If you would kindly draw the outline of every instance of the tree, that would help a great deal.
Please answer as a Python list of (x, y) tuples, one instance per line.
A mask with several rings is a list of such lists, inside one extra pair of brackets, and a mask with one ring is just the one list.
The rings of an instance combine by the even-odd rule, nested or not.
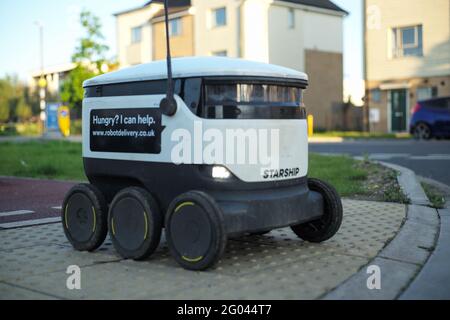
[(84, 81), (95, 76), (97, 74), (85, 66), (81, 65), (77, 65), (75, 69), (70, 72), (67, 79), (63, 82), (61, 93), (61, 100), (69, 105), (68, 106), (78, 112), (80, 112), (81, 109), (84, 92), (82, 85)]
[(86, 64), (90, 65), (94, 64), (97, 71), (101, 73), (102, 64), (106, 62), (105, 53), (110, 49), (106, 44), (101, 43), (104, 39), (101, 29), (102, 26), (99, 18), (88, 11), (84, 10), (80, 13), (80, 21), (82, 26), (85, 30), (85, 37), (80, 39), (80, 44), (76, 47), (75, 52), (72, 57), (72, 61), (79, 64)]
[(0, 123), (8, 121), (10, 116), (10, 98), (12, 90), (12, 88), (9, 82), (5, 79), (0, 79)]
[(13, 117), (15, 117), (21, 120), (27, 120), (32, 116), (31, 108), (25, 99), (25, 86), (20, 82), (16, 76), (7, 76), (3, 79), (0, 79), (0, 122), (6, 122), (10, 120), (14, 120)]
[(78, 113), (80, 113), (84, 92), (82, 86), (83, 82), (88, 79), (108, 71), (109, 62), (105, 59), (105, 54), (109, 49), (108, 45), (103, 44), (104, 37), (101, 31), (101, 23), (99, 18), (88, 11), (83, 10), (80, 15), (80, 21), (85, 33), (84, 37), (80, 39), (80, 43), (75, 49), (72, 60), (76, 64), (76, 68), (71, 71), (68, 76), (61, 89), (61, 100), (66, 103)]
[(25, 121), (30, 119), (32, 115), (32, 111), (31, 106), (26, 103), (24, 97), (22, 96), (18, 98), (15, 110), (15, 114), (18, 120), (23, 121)]

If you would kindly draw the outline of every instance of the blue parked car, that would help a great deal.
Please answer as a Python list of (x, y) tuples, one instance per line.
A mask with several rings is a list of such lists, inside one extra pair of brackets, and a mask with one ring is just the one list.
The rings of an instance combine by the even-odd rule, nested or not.
[(410, 133), (417, 139), (431, 139), (432, 137), (441, 138), (450, 137), (450, 97), (441, 97), (427, 100), (419, 101), (413, 109), (412, 112), (412, 117), (410, 123)]

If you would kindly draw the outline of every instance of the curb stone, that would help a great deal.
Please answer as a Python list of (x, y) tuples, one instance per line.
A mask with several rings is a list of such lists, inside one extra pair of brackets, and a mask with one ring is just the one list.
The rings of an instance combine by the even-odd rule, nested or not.
[(382, 280), (380, 290), (368, 290), (366, 283), (369, 276), (365, 267), (324, 296), (323, 299), (332, 300), (336, 299), (351, 300), (374, 299), (397, 299), (414, 280), (430, 257), (438, 238), (440, 222), (437, 210), (429, 207), (430, 202), (412, 170), (397, 165), (393, 165), (382, 162), (377, 162), (383, 165), (393, 169), (400, 173), (397, 178), (400, 186), (413, 204), (407, 206), (407, 216), (397, 235), (368, 265), (376, 265), (380, 267)]
[(396, 171), (401, 173), (397, 178), (398, 182), (406, 196), (411, 200), (411, 204), (415, 205), (430, 206), (431, 204), (423, 189), (414, 172), (408, 168), (402, 167), (398, 165), (383, 162), (379, 162), (379, 163)]
[(450, 241), (450, 215), (441, 215), (441, 231), (438, 242), (443, 243), (437, 246), (435, 251), (431, 255), (427, 263), (420, 272), (405, 292), (398, 298), (402, 300), (419, 299), (450, 299), (450, 273), (448, 267), (449, 256), (450, 256), (447, 245)]
[(369, 290), (367, 287), (367, 280), (369, 275), (365, 266), (361, 270), (335, 289), (322, 298), (326, 300), (390, 300), (395, 299), (398, 295), (398, 293), (405, 289), (411, 278), (415, 276), (419, 271), (420, 267), (414, 264), (388, 259), (376, 257), (368, 265), (376, 265), (380, 267), (382, 279), (381, 282), (381, 290)]
[[(371, 160), (372, 162), (380, 164), (384, 166), (392, 169), (400, 173), (397, 177), (397, 180), (403, 192), (410, 200), (412, 205), (430, 206), (431, 204), (423, 189), (414, 172), (408, 168), (393, 164), (375, 160)], [(354, 159), (360, 160), (364, 160), (364, 158), (358, 156)]]
[(438, 226), (433, 227), (425, 223), (417, 222), (410, 218), (411, 205), (408, 209), (407, 219), (395, 238), (386, 246), (378, 256), (384, 258), (414, 264), (421, 266), (425, 264), (430, 254), (434, 250), (434, 246), (438, 233)]
[(450, 243), (450, 209), (447, 202), (447, 208), (441, 209), (437, 209), (440, 217), (440, 230), (439, 237), (437, 241), (436, 249), (432, 253), (426, 264), (408, 288), (401, 295), (399, 299), (403, 300), (418, 299), (434, 299), (439, 300), (446, 299), (450, 299), (450, 274), (449, 269), (450, 255), (450, 251), (448, 248), (448, 243)]

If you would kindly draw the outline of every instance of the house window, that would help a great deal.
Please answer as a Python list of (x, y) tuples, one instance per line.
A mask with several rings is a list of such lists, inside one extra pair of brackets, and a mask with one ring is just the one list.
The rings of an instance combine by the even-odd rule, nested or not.
[(135, 27), (131, 29), (131, 42), (133, 43), (137, 43), (141, 42), (142, 36), (142, 27), (138, 26), (140, 27)]
[(381, 101), (381, 90), (379, 89), (375, 89), (371, 90), (371, 100), (376, 103), (382, 102)]
[(212, 52), (213, 57), (214, 56), (218, 56), (225, 57), (227, 56), (227, 51), (225, 50), (220, 50), (222, 51), (218, 51)]
[(294, 9), (289, 9), (288, 12), (288, 28), (290, 29), (294, 29), (295, 27), (295, 13)]
[(438, 93), (437, 91), (437, 87), (421, 87), (417, 88), (417, 100), (419, 101), (428, 99), (432, 98), (437, 97)]
[(223, 8), (219, 8), (212, 11), (212, 15), (213, 25), (215, 27), (225, 26), (227, 22), (226, 9), (225, 7), (221, 7)]
[(172, 37), (181, 35), (182, 31), (182, 22), (181, 18), (174, 18), (176, 19), (171, 19), (169, 22), (169, 35)]
[(422, 45), (423, 41), (422, 36), (422, 25), (415, 26), (406, 27), (398, 28), (392, 28), (392, 43), (393, 51), (392, 53), (395, 58), (399, 57), (412, 56), (423, 56), (423, 50)]

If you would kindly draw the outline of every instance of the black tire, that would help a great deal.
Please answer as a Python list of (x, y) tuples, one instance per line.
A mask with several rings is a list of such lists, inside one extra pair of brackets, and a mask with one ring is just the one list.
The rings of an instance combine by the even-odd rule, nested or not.
[(150, 256), (157, 248), (161, 239), (162, 223), (162, 217), (158, 206), (151, 194), (144, 189), (136, 187), (131, 187), (122, 190), (115, 196), (110, 206), (108, 218), (108, 227), (112, 243), (117, 252), (125, 259), (143, 260)]
[(430, 140), (432, 137), (432, 131), (429, 125), (425, 123), (421, 122), (414, 127), (414, 129), (413, 134), (415, 139), (418, 140)]
[(179, 196), (172, 201), (167, 212), (165, 222), (165, 228), (167, 243), (172, 255), (179, 264), (184, 268), (190, 270), (205, 270), (213, 266), (218, 262), (224, 251), (227, 240), (227, 236), (224, 227), (223, 215), (221, 210), (214, 199), (205, 193), (198, 191), (191, 191)]
[(106, 201), (103, 195), (95, 186), (88, 184), (79, 184), (71, 188), (71, 189), (65, 196), (62, 207), (62, 223), (65, 235), (74, 248), (79, 251), (94, 251), (103, 244), (107, 234), (107, 214), (108, 210)]
[(327, 183), (318, 179), (310, 178), (308, 181), (308, 186), (310, 190), (320, 193), (324, 199), (324, 214), (320, 219), (302, 224), (291, 226), (291, 228), (295, 234), (303, 240), (315, 243), (326, 241), (335, 235), (338, 231), (341, 225), (343, 217), (343, 211), (341, 199), (334, 187)]

